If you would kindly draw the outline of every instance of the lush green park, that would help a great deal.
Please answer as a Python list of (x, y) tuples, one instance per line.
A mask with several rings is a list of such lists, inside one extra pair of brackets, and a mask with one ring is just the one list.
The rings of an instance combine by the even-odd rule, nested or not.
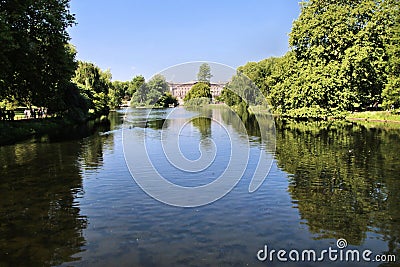
[(138, 76), (134, 78), (132, 82), (134, 86), (134, 92), (131, 99), (130, 103), (132, 107), (152, 107), (165, 108), (170, 106), (170, 105), (174, 106), (178, 105), (177, 99), (169, 92), (169, 87), (167, 82), (164, 76), (159, 74), (152, 77), (147, 83), (142, 76)]
[[(258, 62), (250, 62), (238, 68), (238, 73), (220, 99), (229, 105), (236, 105), (246, 99), (247, 104), (260, 105), (265, 99), (272, 111), (282, 116), (303, 119), (311, 118), (315, 119), (340, 118), (345, 118), (349, 112), (356, 112), (376, 110), (389, 110), (394, 114), (399, 113), (400, 103), (400, 10), (398, 1), (375, 1), (371, 0), (357, 1), (323, 1), (316, 0), (302, 2), (301, 13), (298, 19), (294, 21), (289, 38), (290, 51), (281, 57), (271, 57)], [(237, 85), (244, 85), (242, 75), (250, 78), (254, 84), (263, 94), (262, 98), (257, 97), (251, 85), (245, 85), (245, 96), (238, 97)], [(350, 116), (370, 116), (365, 114), (356, 113)], [(395, 115), (389, 118), (397, 120)]]
[(363, 120), (367, 121), (384, 122), (399, 122), (400, 124), (400, 115), (398, 114), (393, 114), (392, 112), (386, 111), (367, 111), (363, 112), (359, 112), (351, 113), (346, 116), (346, 119), (351, 120)]
[[(294, 21), (289, 37), (289, 51), (281, 57), (271, 57), (258, 62), (250, 62), (238, 68), (235, 75), (217, 100), (240, 108), (267, 104), (273, 113), (280, 116), (304, 120), (337, 118), (399, 121), (400, 99), (400, 13), (399, 2), (394, 0), (330, 1), (314, 0), (302, 2), (300, 17)], [(102, 70), (93, 63), (76, 60), (77, 51), (70, 41), (67, 29), (76, 24), (76, 19), (69, 9), (69, 1), (62, 0), (38, 1), (29, 0), (21, 2), (9, 1), (1, 3), (0, 84), (0, 108), (5, 111), (16, 111), (14, 119), (25, 118), (20, 109), (47, 108), (49, 116), (79, 123), (105, 115), (111, 110), (120, 107), (123, 101), (130, 101), (132, 107), (154, 106), (159, 107), (177, 106), (177, 99), (171, 95), (167, 82), (163, 76), (157, 75), (148, 81), (140, 74), (129, 81), (113, 81), (110, 70)], [(211, 99), (209, 82), (212, 76), (210, 68), (206, 63), (200, 67), (197, 79), (199, 83), (193, 86), (184, 100), (188, 106), (195, 98)]]

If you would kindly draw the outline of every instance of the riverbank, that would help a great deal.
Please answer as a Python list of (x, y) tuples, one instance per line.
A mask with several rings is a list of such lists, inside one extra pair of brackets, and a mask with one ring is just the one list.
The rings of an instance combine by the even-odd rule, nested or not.
[[(44, 118), (40, 119), (19, 120), (13, 121), (0, 121), (0, 146), (9, 145), (13, 144), (34, 138), (40, 137), (46, 135), (56, 135), (62, 132), (67, 128), (78, 127), (88, 122), (88, 121), (77, 122), (63, 118)], [(103, 116), (100, 118), (94, 119), (90, 121), (96, 122), (100, 122), (104, 121), (107, 117)]]
[[(333, 119), (338, 120), (357, 121), (380, 122), (384, 123), (388, 122), (389, 123), (400, 123), (400, 114), (394, 114), (389, 111), (364, 111), (362, 112), (352, 112), (354, 113), (346, 112), (342, 112), (339, 114), (332, 116), (327, 115), (323, 114), (318, 115), (301, 113), (297, 114), (294, 112), (288, 113), (293, 116), (286, 115), (282, 116), (290, 119), (301, 120), (331, 120)], [(254, 114), (272, 114), (273, 116), (280, 117), (283, 115), (278, 114), (266, 109), (265, 107), (257, 106), (250, 106), (249, 111)]]
[(363, 112), (357, 112), (349, 114), (346, 117), (347, 120), (357, 120), (375, 122), (383, 122), (400, 123), (400, 115), (396, 114), (392, 114), (391, 112), (385, 111), (367, 111)]

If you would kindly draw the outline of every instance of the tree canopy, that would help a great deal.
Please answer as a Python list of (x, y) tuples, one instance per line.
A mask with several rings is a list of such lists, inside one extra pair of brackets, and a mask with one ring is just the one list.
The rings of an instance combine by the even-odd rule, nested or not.
[[(150, 79), (146, 84), (143, 77), (141, 76), (134, 78), (135, 86), (139, 86), (137, 87), (135, 92), (132, 96), (131, 103), (132, 106), (140, 106), (159, 105), (163, 106), (165, 101), (170, 101), (174, 102), (169, 104), (176, 103), (169, 98), (173, 97), (166, 94), (169, 92), (169, 86), (165, 79), (165, 77), (159, 74)], [(163, 104), (159, 104), (161, 100)]]
[(385, 23), (385, 17), (382, 13), (382, 1), (366, 0), (360, 1), (333, 1), (329, 3), (319, 0), (313, 0), (303, 3), (300, 17), (294, 22), (289, 42), (294, 52), (298, 67), (301, 71), (296, 83), (290, 89), (297, 102), (292, 106), (293, 108), (317, 106), (327, 109), (341, 109), (352, 110), (360, 107), (365, 108), (380, 100), (381, 94), (385, 80), (385, 58), (384, 39), (386, 34)]
[(139, 75), (137, 76), (135, 76), (130, 83), (128, 92), (129, 96), (132, 96), (145, 82), (145, 78), (143, 76)]
[(397, 6), (393, 7), (396, 1), (385, 1), (385, 10), (387, 10), (389, 20), (388, 18), (387, 22), (389, 27), (386, 45), (386, 51), (388, 56), (387, 75), (388, 75), (387, 82), (382, 94), (384, 100), (383, 103), (384, 107), (389, 109), (396, 108), (400, 108), (400, 12), (399, 3)]
[(206, 63), (202, 63), (204, 64), (200, 65), (198, 75), (197, 73), (197, 77), (198, 81), (203, 82), (210, 82), (210, 79), (214, 76), (211, 73), (211, 67)]
[(179, 105), (177, 98), (173, 96), (170, 92), (165, 92), (156, 103), (155, 106), (160, 107), (167, 108), (171, 106), (175, 107)]
[(76, 53), (74, 48), (68, 44), (69, 39), (67, 28), (75, 23), (75, 19), (69, 10), (69, 0), (44, 0), (8, 1), (0, 1), (0, 41), (0, 97), (4, 99), (15, 100), (27, 106), (37, 105), (50, 107), (56, 111), (65, 108), (63, 96), (70, 87), (69, 82), (74, 73), (75, 65), (74, 58)]
[(19, 1), (5, 0), (0, 2), (0, 101), (2, 106), (21, 105), (31, 108), (35, 106), (48, 108), (49, 113), (54, 113), (68, 116), (74, 119), (82, 120), (92, 116), (107, 114), (110, 108), (118, 107), (125, 95), (129, 94), (129, 82), (111, 82), (112, 77), (110, 71), (103, 71), (92, 63), (75, 61), (76, 49), (69, 42), (67, 28), (75, 24), (75, 18), (69, 9), (69, 0), (33, 0)]
[(189, 105), (193, 104), (195, 105), (202, 104), (206, 104), (210, 103), (212, 97), (209, 83), (203, 82), (199, 82), (194, 85), (191, 88), (186, 95), (184, 99), (185, 103), (185, 105)]
[(92, 113), (102, 115), (106, 114), (110, 111), (109, 104), (109, 91), (112, 86), (111, 80), (112, 76), (109, 70), (103, 71), (97, 66), (92, 63), (86, 62), (78, 62), (78, 67), (75, 72), (75, 76), (73, 77), (72, 81), (76, 83), (80, 89), (82, 93), (87, 100), (89, 108), (91, 109)]
[(241, 71), (245, 68), (239, 68), (236, 75), (233, 76), (230, 82), (226, 85), (222, 91), (220, 96), (219, 96), (218, 100), (226, 103), (227, 105), (232, 106), (237, 105), (243, 102), (245, 106), (262, 104), (264, 101), (264, 96), (261, 91), (253, 81)]
[[(400, 30), (399, 2), (395, 0), (377, 0), (335, 1), (310, 0), (301, 2), (301, 13), (298, 19), (294, 21), (289, 40), (290, 51), (282, 57), (276, 58), (268, 58), (259, 62), (250, 62), (237, 69), (251, 79), (262, 92), (267, 101), (277, 113), (290, 116), (297, 114), (314, 117), (324, 117), (331, 115), (340, 114), (344, 111), (355, 111), (376, 108), (380, 105), (386, 108), (400, 108), (399, 65), (399, 38)], [(230, 101), (225, 93), (225, 101)]]

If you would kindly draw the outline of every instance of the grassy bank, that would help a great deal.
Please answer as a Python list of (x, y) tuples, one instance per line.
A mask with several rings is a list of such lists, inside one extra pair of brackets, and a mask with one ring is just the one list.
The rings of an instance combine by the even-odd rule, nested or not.
[(400, 115), (396, 114), (392, 114), (391, 112), (385, 111), (367, 111), (363, 112), (357, 112), (349, 114), (346, 117), (347, 120), (358, 120), (376, 122), (395, 122), (400, 123)]
[(388, 121), (385, 122), (381, 121), (372, 121), (358, 120), (354, 120), (353, 122), (364, 127), (368, 129), (380, 129), (389, 131), (392, 130), (400, 130), (400, 123), (396, 122), (392, 122)]
[[(297, 120), (303, 120), (307, 121), (314, 120), (330, 120), (334, 119), (337, 120), (360, 121), (372, 122), (393, 123), (400, 123), (400, 114), (395, 114), (391, 112), (387, 111), (375, 111), (353, 112), (354, 113), (346, 112), (338, 112), (331, 114), (321, 111), (314, 109), (309, 109), (313, 112), (305, 112), (303, 108), (302, 110), (292, 110), (283, 115), (276, 113), (272, 112), (273, 115), (278, 117), (282, 117)], [(256, 114), (270, 114), (271, 112), (265, 108), (260, 106), (251, 106), (249, 109), (250, 112)]]
[(44, 119), (21, 120), (15, 121), (0, 121), (0, 145), (6, 145), (11, 144), (28, 139), (33, 137), (42, 135), (52, 133), (63, 128), (68, 125), (72, 125), (72, 122), (65, 120), (61, 118), (48, 118)]
[(107, 116), (102, 116), (102, 117), (80, 122), (75, 121), (63, 118), (53, 118), (33, 119), (27, 120), (5, 121), (0, 121), (0, 146), (5, 145), (9, 145), (36, 137), (41, 137), (47, 135), (57, 135), (69, 129), (80, 127), (84, 124), (86, 124), (89, 122), (100, 123), (107, 120)]

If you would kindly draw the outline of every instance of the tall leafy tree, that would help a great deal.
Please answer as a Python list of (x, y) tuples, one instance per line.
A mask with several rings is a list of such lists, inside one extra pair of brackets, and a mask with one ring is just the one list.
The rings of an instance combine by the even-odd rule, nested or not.
[(97, 66), (92, 63), (78, 61), (78, 67), (75, 72), (75, 75), (72, 80), (77, 84), (81, 91), (81, 92), (87, 99), (89, 108), (92, 109), (93, 114), (100, 115), (107, 114), (109, 111), (109, 100), (108, 96), (110, 88), (112, 88), (111, 80), (112, 76), (109, 70), (104, 72)]
[(151, 78), (147, 84), (149, 91), (147, 95), (147, 103), (148, 105), (152, 105), (156, 104), (159, 99), (163, 96), (163, 94), (169, 91), (169, 86), (164, 76), (159, 74), (156, 74), (152, 79)]
[(200, 98), (207, 98), (211, 100), (212, 97), (210, 89), (210, 85), (208, 83), (200, 82), (192, 86), (188, 93), (186, 95), (184, 99), (185, 102), (193, 99)]
[(235, 101), (234, 100), (234, 105), (238, 104), (244, 101), (246, 106), (249, 105), (255, 105), (259, 104), (263, 101), (264, 97), (253, 81), (248, 78), (248, 76), (243, 74), (242, 72), (238, 71), (236, 75), (232, 77), (232, 80), (228, 83), (224, 89), (224, 91), (228, 91), (237, 95), (239, 97), (234, 97)]
[(219, 101), (221, 101), (225, 103), (226, 105), (231, 106), (237, 105), (241, 103), (242, 101), (241, 97), (237, 94), (233, 92), (226, 86), (225, 86), (222, 91), (220, 96), (216, 99)]
[(137, 88), (135, 92), (132, 96), (131, 101), (131, 105), (134, 106), (142, 106), (146, 105), (147, 98), (148, 92), (149, 94), (149, 89), (146, 83), (144, 83), (138, 88)]
[(385, 2), (385, 10), (388, 15), (388, 36), (386, 44), (387, 53), (389, 58), (389, 63), (387, 67), (388, 77), (387, 83), (384, 90), (382, 95), (384, 99), (383, 104), (386, 108), (390, 109), (395, 108), (400, 108), (400, 6), (399, 1), (389, 0)]
[(130, 82), (128, 82), (114, 81), (109, 89), (108, 93), (109, 103), (110, 107), (114, 109), (120, 107), (122, 103), (122, 101), (128, 93), (129, 89)]
[(276, 83), (280, 76), (276, 76), (275, 73), (276, 68), (279, 63), (280, 58), (272, 57), (263, 60), (259, 62), (250, 62), (245, 65), (238, 68), (238, 71), (242, 73), (248, 77), (261, 91), (266, 98), (271, 92), (272, 88)]
[[(287, 116), (324, 118), (330, 115), (340, 115), (342, 111), (350, 111), (374, 108), (383, 101), (383, 105), (388, 108), (400, 108), (400, 102), (400, 59), (400, 27), (399, 0), (357, 0), (353, 1), (313, 0), (301, 1), (301, 13), (298, 19), (294, 22), (289, 41), (291, 50), (280, 58), (269, 58), (259, 62), (250, 62), (237, 70), (251, 79), (263, 93), (267, 100), (277, 112)], [(224, 89), (220, 99), (231, 105), (236, 105), (241, 101), (237, 94)], [(239, 81), (238, 77), (234, 77), (233, 82)], [(251, 94), (251, 89), (246, 91)]]
[(132, 96), (145, 82), (145, 78), (143, 76), (139, 75), (133, 78), (129, 85), (128, 94), (130, 96)]
[(336, 108), (341, 109), (365, 108), (380, 100), (381, 93), (385, 82), (385, 51), (384, 46), (385, 26), (385, 19), (381, 15), (382, 1), (368, 0), (340, 1), (311, 0), (302, 3), (302, 8), (300, 16), (294, 23), (290, 37), (290, 45), (294, 51), (300, 72), (296, 83), (288, 88), (294, 97), (292, 99), (292, 108), (296, 108), (316, 106), (328, 109)]
[(156, 103), (155, 105), (159, 107), (163, 107), (166, 108), (171, 106), (171, 105), (175, 107), (175, 105), (176, 107), (179, 103), (176, 97), (175, 97), (169, 92), (165, 92), (161, 97)]
[(204, 64), (200, 65), (198, 75), (197, 73), (197, 77), (198, 81), (203, 82), (210, 82), (210, 79), (214, 76), (211, 73), (211, 67), (206, 63), (202, 63)]
[(75, 66), (74, 58), (75, 54), (73, 49), (68, 45), (69, 37), (66, 29), (75, 23), (74, 16), (69, 12), (69, 0), (31, 0), (21, 1), (5, 0), (0, 2), (0, 27), (1, 31), (0, 60), (0, 96), (16, 100), (28, 106), (33, 104), (51, 106), (55, 109), (61, 109), (57, 104), (63, 101), (57, 96), (64, 96), (64, 91), (69, 89), (67, 85), (74, 72)]
[[(136, 106), (155, 105), (162, 97), (164, 95), (169, 91), (169, 86), (164, 76), (157, 74), (151, 79), (146, 83), (142, 83), (139, 88), (137, 88), (135, 93), (133, 94), (131, 102), (131, 106)], [(136, 82), (139, 84), (141, 83), (141, 76), (137, 76), (139, 77)]]

